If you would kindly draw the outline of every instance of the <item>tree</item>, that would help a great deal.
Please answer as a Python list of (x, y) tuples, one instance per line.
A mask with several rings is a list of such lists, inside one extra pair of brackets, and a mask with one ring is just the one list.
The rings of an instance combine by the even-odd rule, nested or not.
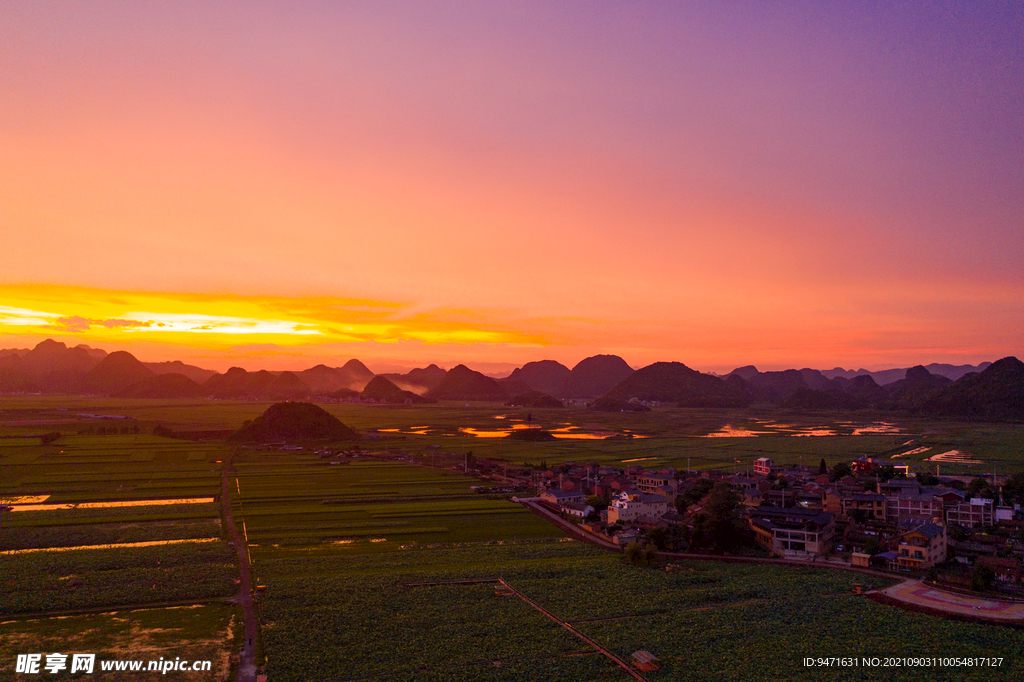
[(693, 545), (713, 549), (717, 551), (729, 551), (737, 547), (741, 541), (741, 532), (736, 511), (740, 499), (728, 483), (721, 481), (714, 485), (702, 512), (694, 520)]
[(819, 465), (818, 474), (820, 475), (824, 475), (828, 473), (828, 469), (824, 458), (822, 458)]
[(1024, 504), (1024, 472), (1016, 474), (1005, 481), (1002, 491), (1005, 504)]
[(868, 554), (873, 556), (882, 552), (883, 548), (879, 541), (875, 538), (869, 538), (864, 547), (864, 553)]
[(676, 498), (676, 505), (678, 513), (685, 513), (688, 507), (701, 501), (711, 490), (715, 483), (708, 479), (700, 479), (689, 489), (684, 492)]
[(878, 468), (875, 473), (876, 478), (882, 482), (886, 482), (896, 477), (895, 467), (891, 465), (885, 465)]
[(928, 472), (918, 472), (916, 476), (918, 483), (924, 486), (933, 486), (940, 485), (941, 483), (940, 479), (936, 476)]
[(659, 550), (664, 550), (668, 549), (668, 534), (666, 528), (662, 527), (654, 527), (648, 533), (648, 538), (653, 545)]
[(838, 480), (850, 474), (852, 471), (850, 464), (846, 462), (841, 462), (833, 466), (830, 476), (832, 481)]
[(585, 500), (585, 504), (594, 507), (595, 510), (599, 510), (606, 509), (608, 505), (603, 499), (603, 498), (597, 495), (591, 495)]
[(992, 499), (996, 498), (996, 493), (985, 479), (981, 477), (977, 477), (972, 480), (968, 486), (967, 491), (971, 497), (978, 497)]
[(992, 568), (986, 565), (976, 564), (972, 574), (971, 583), (971, 590), (984, 591), (988, 589), (996, 576)]
[(656, 558), (656, 550), (651, 544), (641, 544), (637, 542), (633, 542), (626, 545), (624, 549), (624, 560), (631, 565), (642, 566), (649, 566)]
[(684, 534), (684, 528), (676, 525), (672, 525), (667, 527), (656, 527), (651, 529), (648, 533), (648, 539), (658, 551), (681, 551), (686, 545)]

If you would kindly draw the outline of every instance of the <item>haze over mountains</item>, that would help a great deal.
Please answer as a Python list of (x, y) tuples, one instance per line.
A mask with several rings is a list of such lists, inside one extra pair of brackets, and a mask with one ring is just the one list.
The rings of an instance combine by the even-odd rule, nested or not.
[[(87, 394), (134, 398), (191, 398), (297, 400), (315, 397), (394, 403), (452, 400), (507, 401), (519, 405), (556, 406), (566, 399), (588, 399), (593, 410), (640, 410), (655, 406), (722, 408), (767, 405), (803, 410), (849, 410), (866, 408), (916, 414), (996, 420), (1024, 420), (1024, 364), (1012, 357), (976, 366), (935, 364), (881, 372), (801, 369), (761, 372), (752, 366), (741, 367), (724, 376), (701, 373), (678, 362), (658, 362), (635, 371), (619, 356), (599, 355), (584, 359), (571, 369), (552, 360), (527, 363), (502, 379), (495, 379), (460, 364), (448, 371), (434, 365), (401, 374), (376, 374), (355, 358), (338, 367), (320, 365), (298, 372), (248, 371), (235, 366), (222, 374), (176, 361), (145, 364), (126, 351), (107, 352), (82, 345), (73, 347), (48, 339), (32, 349), (0, 349), (0, 393)], [(881, 384), (876, 378), (892, 379)]]

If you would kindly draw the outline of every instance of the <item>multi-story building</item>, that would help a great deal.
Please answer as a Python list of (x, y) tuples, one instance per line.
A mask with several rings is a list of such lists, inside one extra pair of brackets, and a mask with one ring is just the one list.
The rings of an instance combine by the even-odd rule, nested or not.
[(886, 496), (885, 519), (892, 521), (897, 521), (907, 519), (927, 521), (937, 517), (942, 519), (944, 503), (942, 499), (929, 493), (921, 493), (914, 490), (903, 490), (897, 494)]
[(886, 497), (880, 494), (864, 493), (853, 493), (855, 494), (840, 498), (840, 507), (843, 515), (849, 516), (851, 511), (857, 510), (861, 510), (865, 512), (868, 519), (886, 521)]
[(753, 464), (753, 472), (758, 475), (767, 476), (771, 474), (773, 462), (770, 458), (764, 457), (755, 460)]
[(609, 524), (635, 521), (639, 516), (659, 517), (668, 511), (668, 500), (663, 496), (634, 491), (630, 492), (618, 493), (613, 499), (607, 510), (607, 520)]
[(825, 554), (829, 550), (835, 531), (835, 525), (833, 515), (827, 512), (798, 508), (759, 507), (750, 511), (749, 523), (759, 543), (774, 553), (782, 556), (802, 558)]
[(927, 522), (912, 529), (901, 536), (898, 551), (898, 562), (900, 567), (915, 570), (926, 570), (939, 563), (945, 561), (947, 550), (947, 540), (945, 526), (935, 523)]
[(678, 484), (675, 478), (671, 474), (651, 473), (645, 473), (638, 477), (637, 486), (640, 491), (651, 494), (663, 495), (668, 499), (674, 499), (678, 488)]
[(578, 491), (567, 491), (556, 488), (542, 492), (538, 495), (544, 500), (553, 504), (558, 505), (565, 503), (572, 503), (583, 502), (585, 498), (584, 492)]
[(995, 506), (993, 500), (985, 498), (971, 498), (970, 500), (948, 507), (946, 511), (946, 523), (954, 523), (969, 528), (994, 525), (995, 521)]

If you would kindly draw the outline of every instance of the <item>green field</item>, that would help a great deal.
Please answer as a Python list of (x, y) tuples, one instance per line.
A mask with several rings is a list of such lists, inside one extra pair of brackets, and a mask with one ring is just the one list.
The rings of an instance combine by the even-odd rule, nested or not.
[[(95, 653), (98, 660), (173, 660), (178, 657), (192, 661), (209, 660), (212, 664), (210, 673), (189, 672), (187, 679), (207, 682), (220, 681), (230, 674), (230, 652), (235, 648), (240, 637), (241, 614), (233, 605), (213, 604), (209, 605), (120, 611), (53, 618), (40, 618), (0, 621), (0, 670), (6, 672), (19, 653)], [(142, 672), (106, 672), (101, 675), (98, 669), (91, 675), (71, 675), (67, 673), (11, 676), (2, 679), (100, 679), (111, 682), (167, 680), (172, 673), (165, 675)]]
[[(500, 575), (512, 585), (622, 658), (642, 648), (661, 658), (662, 670), (644, 675), (651, 680), (850, 680), (1013, 679), (1024, 672), (1024, 634), (1005, 628), (954, 623), (879, 605), (849, 591), (855, 577), (840, 571), (682, 561), (677, 572), (627, 566), (619, 557), (572, 541), (415, 549), (379, 555), (352, 555), (326, 547), (301, 551), (293, 548), (259, 549), (261, 572), (269, 587), (261, 601), (268, 674), (275, 680), (335, 679), (437, 680), (623, 680), (625, 675), (585, 644), (512, 597), (496, 596), (492, 585), (452, 585), (407, 588), (402, 583)], [(1003, 656), (1007, 662), (1002, 670), (905, 670), (894, 676), (892, 670), (811, 670), (803, 667), (803, 657), (850, 656)]]
[[(232, 512), (248, 539), (262, 622), (262, 648), (271, 680), (625, 680), (622, 672), (589, 646), (514, 597), (498, 597), (490, 584), (409, 588), (402, 583), (498, 576), (622, 657), (647, 648), (665, 663), (650, 680), (893, 679), (885, 670), (813, 670), (802, 667), (804, 656), (1004, 656), (1005, 669), (901, 670), (897, 679), (1010, 679), (1021, 674), (1024, 635), (1006, 628), (960, 624), (886, 607), (850, 594), (851, 575), (836, 571), (686, 562), (677, 573), (625, 565), (619, 556), (566, 540), (554, 527), (501, 496), (483, 496), (469, 489), (480, 482), (450, 469), (467, 452), (511, 462), (587, 462), (743, 470), (762, 455), (783, 463), (832, 464), (866, 454), (899, 458), (913, 466), (933, 470), (923, 458), (953, 449), (965, 451), (985, 465), (942, 464), (942, 473), (1012, 472), (1024, 469), (1024, 426), (901, 421), (870, 414), (802, 415), (658, 408), (648, 413), (592, 413), (580, 408), (531, 411), (532, 423), (563, 432), (617, 436), (535, 443), (474, 436), (460, 429), (493, 432), (523, 424), (528, 412), (491, 404), (445, 404), (401, 408), (333, 403), (324, 407), (367, 435), (359, 457), (333, 455), (353, 442), (320, 451), (244, 448), (219, 441), (196, 441), (150, 436), (157, 423), (176, 431), (229, 430), (268, 407), (256, 402), (110, 400), (31, 397), (0, 399), (0, 498), (47, 496), (47, 503), (164, 500), (162, 504), (17, 512), (5, 515), (0, 532), (0, 628), (0, 654), (60, 649), (61, 636), (81, 651), (128, 651), (144, 617), (155, 624), (141, 628), (160, 650), (202, 659), (194, 651), (232, 652), (235, 607), (222, 601), (236, 591), (237, 564), (227, 544), (219, 503), (180, 504), (173, 499), (218, 497), (223, 466), (229, 466)], [(208, 539), (212, 542), (84, 549), (70, 547)], [(193, 605), (197, 620), (188, 620), (189, 610), (156, 608), (170, 603)], [(705, 437), (715, 433), (758, 432), (756, 437)], [(87, 418), (77, 414), (120, 415), (136, 421)], [(58, 440), (42, 446), (39, 435), (61, 430)]]

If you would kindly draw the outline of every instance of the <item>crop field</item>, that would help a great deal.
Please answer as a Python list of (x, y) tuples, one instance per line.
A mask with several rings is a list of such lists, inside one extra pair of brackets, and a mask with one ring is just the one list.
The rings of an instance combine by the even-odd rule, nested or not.
[[(499, 577), (622, 658), (646, 648), (664, 662), (649, 680), (801, 680), (892, 679), (884, 670), (813, 670), (802, 667), (804, 656), (1003, 656), (1003, 669), (900, 670), (899, 679), (1009, 679), (1022, 675), (1024, 636), (1012, 629), (956, 623), (890, 608), (850, 594), (852, 575), (835, 571), (683, 561), (674, 572), (628, 566), (618, 556), (565, 539), (553, 526), (504, 498), (473, 493), (477, 480), (431, 464), (449, 466), (465, 455), (553, 465), (567, 461), (743, 470), (762, 455), (782, 463), (831, 464), (869, 453), (933, 471), (932, 456), (956, 449), (985, 464), (942, 463), (942, 473), (1013, 472), (1024, 468), (1024, 428), (1018, 426), (884, 420), (869, 414), (796, 415), (658, 408), (646, 414), (594, 414), (582, 408), (525, 411), (486, 403), (388, 407), (339, 403), (323, 406), (365, 435), (358, 457), (328, 451), (247, 448), (215, 440), (191, 441), (150, 435), (157, 423), (179, 431), (229, 430), (261, 413), (268, 404), (251, 402), (0, 398), (0, 497), (76, 507), (4, 513), (0, 536), (0, 652), (10, 662), (10, 651), (74, 650), (127, 651), (136, 645), (159, 654), (215, 659), (237, 649), (235, 607), (222, 601), (236, 591), (237, 562), (227, 545), (219, 501), (221, 470), (229, 460), (232, 513), (245, 532), (257, 584), (262, 646), (271, 680), (625, 680), (607, 658), (515, 597), (496, 596), (493, 584), (406, 587), (404, 583)], [(495, 437), (527, 423), (577, 437), (526, 443)], [(39, 436), (54, 430), (63, 435), (45, 446)], [(399, 461), (379, 461), (373, 453), (385, 452)]]
[(1002, 656), (1007, 661), (1003, 670), (902, 670), (897, 679), (1010, 680), (1024, 672), (1024, 634), (1005, 628), (955, 623), (883, 606), (849, 592), (854, 576), (839, 571), (690, 561), (678, 563), (676, 572), (625, 565), (620, 557), (578, 543), (550, 541), (410, 549), (389, 554), (350, 554), (334, 549), (261, 548), (258, 553), (267, 590), (260, 602), (269, 675), (276, 680), (332, 679), (427, 680), (615, 680), (629, 679), (604, 657), (515, 598), (496, 595), (492, 584), (407, 587), (405, 583), (502, 576), (511, 585), (624, 659), (643, 648), (661, 658), (662, 669), (644, 675), (651, 680), (893, 680), (892, 670), (813, 670), (802, 667), (803, 657), (844, 656)]
[(449, 471), (394, 462), (352, 459), (343, 465), (331, 465), (315, 457), (298, 453), (261, 452), (241, 455), (235, 462), (238, 496), (233, 498), (235, 519), (244, 521), (248, 542), (259, 545), (300, 545), (331, 543), (355, 552), (395, 550), (406, 544), (467, 542), (521, 538), (547, 538), (559, 536), (557, 529), (522, 507), (502, 499), (487, 499), (470, 491), (475, 479)]
[[(37, 618), (0, 621), (0, 659), (3, 663), (3, 669), (21, 653), (95, 653), (98, 660), (173, 660), (178, 657), (192, 661), (209, 660), (212, 664), (210, 673), (188, 672), (188, 679), (206, 682), (222, 681), (230, 673), (230, 652), (236, 648), (236, 639), (240, 637), (241, 615), (234, 606), (227, 603), (87, 614), (56, 618)], [(113, 682), (167, 680), (173, 673), (162, 675), (150, 672), (106, 672), (101, 675), (98, 670), (91, 676), (71, 676), (66, 672), (57, 674), (17, 675), (19, 679), (45, 678), (54, 679), (100, 679)]]
[[(659, 408), (643, 413), (599, 413), (575, 405), (560, 409), (508, 408), (499, 403), (446, 402), (438, 404), (399, 406), (326, 403), (321, 406), (360, 432), (377, 436), (376, 445), (427, 455), (427, 445), (460, 454), (472, 450), (475, 455), (521, 462), (593, 461), (616, 466), (625, 464), (743, 470), (757, 457), (768, 456), (783, 464), (816, 464), (823, 457), (828, 465), (866, 455), (896, 457), (913, 468), (934, 471), (936, 465), (927, 458), (957, 449), (983, 464), (941, 463), (942, 473), (966, 475), (981, 471), (1011, 474), (1024, 469), (1024, 425), (971, 423), (905, 418), (870, 411), (805, 413), (778, 409), (722, 410)], [(62, 447), (79, 447), (79, 464), (89, 465), (85, 457), (91, 442), (99, 465), (103, 465), (102, 454), (151, 439), (153, 463), (184, 455), (199, 471), (202, 458), (222, 459), (216, 443), (197, 444), (145, 436), (158, 423), (179, 432), (232, 430), (263, 412), (271, 403), (248, 401), (107, 399), (45, 396), (0, 397), (0, 463), (29, 466), (40, 455), (38, 435), (52, 430), (75, 434), (88, 428), (138, 426), (141, 432), (133, 442), (128, 436), (82, 436), (79, 442), (67, 435), (42, 452), (57, 454)], [(568, 437), (546, 442), (513, 441), (498, 436), (526, 423), (528, 415), (531, 423)], [(103, 419), (96, 416), (124, 417), (128, 419)]]
[[(157, 437), (143, 433), (111, 433), (104, 434), (69, 432), (64, 424), (0, 426), (0, 501), (26, 504), (3, 516), (0, 531), (0, 677), (12, 668), (17, 653), (96, 653), (98, 658), (149, 659), (184, 657), (214, 661), (211, 673), (191, 674), (191, 679), (220, 680), (230, 673), (229, 658), (240, 619), (235, 606), (223, 600), (236, 592), (237, 562), (223, 535), (220, 505), (213, 501), (220, 492), (220, 461), (229, 450), (219, 443), (199, 443)], [(61, 437), (49, 445), (11, 431), (51, 432), (63, 429)], [(151, 673), (103, 672), (102, 680), (159, 679)]]

